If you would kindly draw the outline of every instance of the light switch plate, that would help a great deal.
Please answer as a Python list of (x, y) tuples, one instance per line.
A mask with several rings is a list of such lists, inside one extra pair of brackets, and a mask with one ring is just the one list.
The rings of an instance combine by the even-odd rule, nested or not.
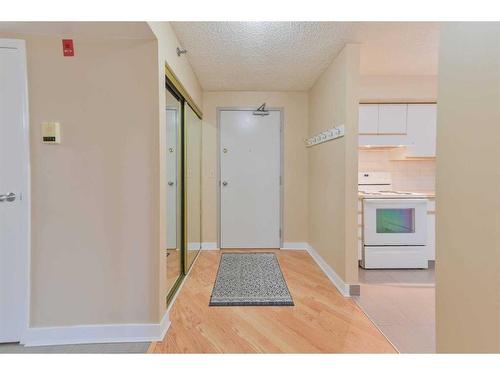
[(45, 122), (43, 123), (42, 124), (42, 143), (49, 144), (60, 144), (61, 142), (60, 122)]

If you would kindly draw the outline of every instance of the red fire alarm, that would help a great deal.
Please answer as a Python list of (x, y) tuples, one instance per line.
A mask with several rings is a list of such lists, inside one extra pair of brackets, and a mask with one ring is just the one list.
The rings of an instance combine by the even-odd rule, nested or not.
[(63, 56), (74, 56), (74, 52), (73, 41), (72, 39), (64, 39), (62, 40), (63, 50)]

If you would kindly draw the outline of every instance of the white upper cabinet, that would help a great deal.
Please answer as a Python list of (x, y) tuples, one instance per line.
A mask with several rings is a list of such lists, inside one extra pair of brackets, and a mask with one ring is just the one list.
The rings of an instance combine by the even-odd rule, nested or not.
[(407, 104), (380, 104), (378, 112), (378, 134), (397, 135), (407, 134)]
[(436, 104), (408, 104), (407, 124), (408, 134), (412, 141), (412, 145), (408, 146), (407, 151), (407, 156), (412, 157), (434, 157), (436, 154)]
[(358, 117), (359, 124), (359, 134), (369, 134), (373, 135), (378, 133), (378, 127), (379, 105), (377, 104), (359, 104), (359, 119)]
[(359, 104), (359, 130), (358, 143), (361, 147), (369, 145), (374, 146), (380, 145), (387, 146), (406, 146), (406, 157), (436, 157), (436, 125), (437, 105), (432, 103), (426, 104), (409, 104)]

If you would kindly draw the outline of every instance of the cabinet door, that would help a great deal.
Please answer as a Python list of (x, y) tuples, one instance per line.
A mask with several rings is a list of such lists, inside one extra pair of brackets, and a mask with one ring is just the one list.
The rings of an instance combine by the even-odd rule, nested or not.
[(358, 119), (359, 123), (358, 128), (359, 126), (359, 134), (377, 134), (378, 130), (378, 119), (379, 113), (378, 104), (359, 104), (359, 117)]
[(379, 104), (379, 110), (378, 133), (381, 134), (406, 134), (407, 130), (407, 104)]
[(411, 140), (412, 145), (407, 148), (407, 156), (416, 157), (431, 157), (436, 155), (436, 104), (408, 104), (408, 115), (407, 120), (408, 136)]

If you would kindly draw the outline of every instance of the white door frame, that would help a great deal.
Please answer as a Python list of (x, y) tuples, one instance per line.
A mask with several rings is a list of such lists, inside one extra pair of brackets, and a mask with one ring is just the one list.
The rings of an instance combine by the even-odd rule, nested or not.
[[(217, 115), (217, 192), (217, 247), (221, 249), (221, 232), (222, 230), (221, 219), (221, 152), (220, 148), (221, 144), (220, 115), (222, 111), (247, 111), (254, 112), (259, 105), (254, 106), (256, 107), (216, 107)], [(284, 213), (283, 215), (284, 207), (284, 183), (285, 185), (284, 175), (284, 107), (270, 107), (265, 110), (272, 111), (279, 111), (280, 115), (280, 138), (279, 142), (280, 146), (280, 210), (279, 214), (280, 230), (280, 248), (283, 248), (283, 236), (284, 232), (283, 229)]]
[(23, 163), (25, 165), (24, 176), (24, 194), (19, 198), (24, 201), (23, 214), (23, 227), (24, 236), (22, 256), (22, 261), (25, 265), (22, 273), (19, 277), (19, 282), (24, 283), (24, 293), (22, 313), (19, 318), (24, 328), (21, 332), (20, 342), (23, 343), (26, 334), (29, 327), (30, 307), (30, 281), (31, 241), (31, 181), (30, 152), (30, 134), (29, 117), (28, 94), (27, 62), (26, 53), (25, 41), (18, 39), (0, 39), (0, 48), (7, 48), (18, 49), (21, 55), (21, 61), (23, 72), (23, 86), (24, 90), (23, 97), (23, 135), (24, 143), (22, 153), (24, 158)]

